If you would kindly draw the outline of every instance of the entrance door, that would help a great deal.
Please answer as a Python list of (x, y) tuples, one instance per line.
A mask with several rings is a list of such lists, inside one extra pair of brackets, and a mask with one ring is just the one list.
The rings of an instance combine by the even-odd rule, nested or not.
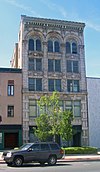
[(18, 147), (18, 133), (5, 133), (4, 136), (4, 148), (13, 148)]
[(73, 146), (81, 146), (81, 132), (77, 132), (74, 136), (73, 134)]

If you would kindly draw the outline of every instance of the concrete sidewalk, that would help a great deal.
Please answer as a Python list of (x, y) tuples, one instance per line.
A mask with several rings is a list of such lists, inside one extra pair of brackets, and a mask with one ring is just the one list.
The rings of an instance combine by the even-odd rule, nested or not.
[(60, 160), (58, 161), (61, 161), (66, 162), (64, 161), (69, 162), (77, 161), (75, 162), (80, 161), (96, 161), (100, 160), (100, 155), (96, 154), (98, 155), (69, 155), (65, 156)]
[[(68, 155), (63, 157), (62, 159), (58, 160), (58, 162), (73, 162), (86, 161), (100, 161), (100, 154), (96, 154), (98, 155)], [(0, 152), (0, 164), (6, 163), (5, 162), (2, 157), (2, 152)]]

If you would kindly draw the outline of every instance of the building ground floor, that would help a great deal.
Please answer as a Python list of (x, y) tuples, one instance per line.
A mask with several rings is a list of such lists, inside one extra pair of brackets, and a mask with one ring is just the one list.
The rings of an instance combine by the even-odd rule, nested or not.
[(10, 149), (21, 146), (23, 141), (22, 140), (22, 126), (20, 125), (0, 125), (0, 150), (5, 149)]
[[(69, 141), (63, 141), (61, 137), (60, 136), (56, 136), (56, 140), (58, 143), (60, 145), (64, 147), (73, 146), (82, 146), (82, 126), (80, 125), (74, 125), (73, 128), (73, 135), (71, 140)], [(35, 137), (37, 136), (35, 136), (33, 128), (37, 126), (30, 126), (29, 129), (29, 142), (39, 141), (37, 140), (39, 139)], [(50, 140), (51, 141), (54, 139)]]
[[(89, 140), (88, 121), (87, 104), (87, 94), (85, 93), (75, 94), (65, 94), (61, 93), (60, 96), (60, 108), (63, 110), (70, 110), (73, 112), (73, 116), (74, 118), (72, 122), (73, 128), (76, 131), (73, 133), (73, 137), (71, 142), (71, 146), (88, 146), (89, 144)], [(23, 96), (23, 143), (27, 143), (27, 142), (32, 140), (30, 139), (35, 139), (33, 135), (32, 137), (31, 128), (32, 126), (36, 126), (35, 119), (40, 115), (39, 111), (40, 112), (37, 101), (38, 101), (41, 96), (43, 96), (43, 94), (29, 93), (24, 93)], [(51, 95), (49, 92), (47, 95)]]

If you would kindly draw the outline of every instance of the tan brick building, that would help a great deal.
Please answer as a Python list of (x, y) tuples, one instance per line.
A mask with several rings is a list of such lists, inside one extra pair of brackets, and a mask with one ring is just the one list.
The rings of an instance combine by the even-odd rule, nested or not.
[[(18, 60), (17, 67), (22, 69), (23, 87), (23, 143), (27, 142), (32, 139), (31, 130), (35, 124), (34, 120), (39, 114), (38, 106), (37, 105), (37, 101), (42, 95), (47, 94), (51, 94), (55, 90), (59, 91), (61, 97), (62, 103), (61, 105), (63, 109), (72, 109), (74, 114), (73, 128), (76, 129), (76, 133), (74, 134), (72, 143), (70, 144), (75, 146), (88, 145), (88, 127), (87, 104), (87, 91), (86, 82), (85, 61), (84, 38), (84, 30), (85, 24), (83, 23), (66, 21), (49, 19), (29, 17), (27, 16), (21, 16), (18, 45)], [(13, 64), (13, 62), (11, 67), (15, 67)], [(12, 60), (14, 62), (14, 56)]]
[(22, 143), (22, 95), (21, 91), (22, 87), (22, 71), (21, 69), (5, 68), (0, 68), (0, 117), (2, 120), (0, 123), (0, 149), (8, 148), (12, 148), (20, 146)]

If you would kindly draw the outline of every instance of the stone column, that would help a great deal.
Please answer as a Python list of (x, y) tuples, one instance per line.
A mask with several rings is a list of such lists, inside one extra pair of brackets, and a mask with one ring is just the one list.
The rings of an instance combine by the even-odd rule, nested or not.
[(62, 91), (65, 92), (67, 91), (66, 76), (66, 58), (65, 45), (63, 42), (61, 45), (61, 49), (62, 55), (61, 60), (62, 64), (61, 62), (62, 66), (61, 67), (62, 73)]
[(47, 42), (44, 41), (43, 44), (43, 91), (47, 91), (46, 92), (48, 91), (48, 61), (47, 48)]
[(23, 143), (27, 143), (29, 140), (29, 117), (28, 102), (29, 104), (28, 99), (28, 95), (26, 93), (28, 90), (28, 41), (26, 40), (25, 39), (22, 43), (22, 68), (23, 84)]

